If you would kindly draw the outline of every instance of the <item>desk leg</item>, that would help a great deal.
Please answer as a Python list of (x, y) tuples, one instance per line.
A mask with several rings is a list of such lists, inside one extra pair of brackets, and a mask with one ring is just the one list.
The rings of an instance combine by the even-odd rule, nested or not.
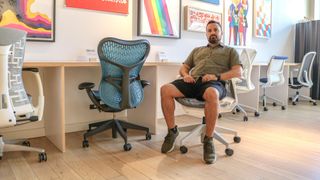
[(157, 100), (158, 86), (157, 82), (158, 72), (158, 67), (156, 66), (144, 66), (140, 75), (141, 75), (141, 79), (148, 80), (151, 84), (152, 85), (144, 87), (144, 99), (142, 103), (136, 108), (134, 109), (128, 110), (128, 121), (142, 126), (149, 127), (151, 133), (156, 134), (157, 114)]
[(256, 109), (257, 112), (259, 112), (259, 84), (260, 70), (260, 66), (253, 66), (251, 74), (251, 80), (255, 87), (255, 89), (247, 93), (239, 94), (238, 93), (238, 97), (239, 103), (253, 108)]
[(64, 88), (65, 84), (64, 79), (64, 67), (51, 67), (43, 69), (44, 73), (43, 79), (45, 102), (44, 113), (45, 135), (57, 148), (63, 152), (65, 152), (65, 95)]

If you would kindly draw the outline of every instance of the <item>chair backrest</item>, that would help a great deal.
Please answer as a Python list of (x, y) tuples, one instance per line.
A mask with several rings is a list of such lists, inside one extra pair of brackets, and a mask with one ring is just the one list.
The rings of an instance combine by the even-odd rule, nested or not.
[(239, 91), (250, 91), (254, 89), (255, 89), (255, 87), (251, 80), (251, 75), (253, 62), (255, 57), (257, 53), (255, 49), (246, 48), (242, 48), (240, 52), (240, 60), (242, 65), (243, 71), (241, 80), (242, 81), (236, 82), (237, 88)]
[(284, 65), (285, 61), (289, 58), (285, 56), (272, 56), (268, 65), (267, 73), (267, 77), (268, 81), (267, 80), (266, 86), (270, 86), (269, 87), (283, 84), (284, 82), (284, 77), (283, 73)]
[(308, 87), (312, 87), (313, 83), (311, 78), (312, 68), (313, 63), (316, 55), (316, 52), (308, 52), (308, 53), (304, 55), (300, 68), (298, 74), (297, 78), (298, 82), (304, 86)]
[(139, 74), (144, 63), (149, 53), (150, 49), (150, 43), (146, 40), (122, 40), (115, 38), (105, 38), (100, 41), (98, 48), (98, 53), (100, 60), (102, 73), (102, 77), (99, 88), (99, 91), (101, 99), (106, 105), (117, 110), (121, 109), (127, 109), (136, 107), (142, 102), (144, 95), (142, 86), (139, 78)]

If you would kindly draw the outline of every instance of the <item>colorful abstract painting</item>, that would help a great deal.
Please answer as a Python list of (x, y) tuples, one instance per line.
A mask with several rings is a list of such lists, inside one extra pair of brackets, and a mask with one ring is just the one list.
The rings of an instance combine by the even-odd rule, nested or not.
[(0, 0), (0, 27), (8, 27), (15, 28), (23, 30), (27, 32), (27, 40), (40, 41), (49, 41), (53, 42), (55, 37), (54, 27), (55, 5), (55, 0)]
[(86, 9), (102, 11), (108, 12), (112, 12), (124, 14), (128, 14), (128, 7), (129, 1), (127, 0), (66, 0), (66, 6), (69, 7), (79, 8)]
[(181, 0), (143, 0), (139, 0), (139, 2), (138, 35), (147, 36), (152, 36), (172, 38), (180, 38), (180, 18)]
[(253, 11), (252, 0), (226, 0), (225, 3), (225, 34), (224, 32), (225, 38), (225, 44), (233, 46), (246, 46), (251, 42), (252, 36), (252, 13)]
[(185, 21), (184, 26), (185, 24), (185, 30), (199, 32), (206, 32), (206, 26), (208, 22), (208, 21), (213, 20), (220, 22), (221, 25), (222, 23), (222, 15), (221, 13), (213, 12), (205, 10), (187, 6), (185, 6)]
[(270, 38), (271, 36), (271, 32), (272, 26), (271, 28), (272, 10), (272, 0), (255, 0), (254, 9), (254, 33), (255, 37), (266, 38)]

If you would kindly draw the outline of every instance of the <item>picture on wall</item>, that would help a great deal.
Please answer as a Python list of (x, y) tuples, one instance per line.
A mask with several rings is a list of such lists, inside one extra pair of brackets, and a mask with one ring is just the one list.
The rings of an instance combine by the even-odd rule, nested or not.
[(23, 30), (27, 32), (27, 40), (32, 41), (44, 41), (55, 42), (55, 0), (18, 0), (14, 1), (8, 0), (3, 0), (0, 8), (0, 27), (7, 27), (19, 29)]
[(139, 4), (138, 5), (138, 35), (143, 36), (151, 36), (169, 38), (180, 38), (181, 30), (180, 20), (181, 6), (181, 0), (138, 0)]
[(255, 37), (264, 38), (271, 38), (271, 32), (272, 28), (271, 24), (272, 16), (272, 0), (255, 0), (254, 5), (254, 33)]
[(222, 25), (222, 14), (220, 13), (209, 11), (192, 7), (187, 6), (186, 5), (184, 9), (185, 13), (185, 21), (184, 26), (185, 24), (185, 30), (199, 32), (206, 32), (206, 26), (208, 21), (213, 20), (220, 22)]
[(118, 13), (123, 14), (128, 14), (128, 0), (66, 0), (66, 6), (69, 7), (85, 9), (96, 10), (101, 11)]
[(199, 0), (197, 1), (201, 1), (213, 4), (219, 5), (220, 4), (219, 0)]
[(251, 42), (252, 36), (252, 13), (253, 11), (252, 0), (226, 0), (225, 3), (225, 31), (224, 35), (225, 39), (225, 44), (235, 46), (246, 46)]

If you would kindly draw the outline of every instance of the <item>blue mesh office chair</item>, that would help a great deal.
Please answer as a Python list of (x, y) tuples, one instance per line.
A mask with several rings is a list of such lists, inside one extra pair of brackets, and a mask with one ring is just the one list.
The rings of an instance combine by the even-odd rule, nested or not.
[[(299, 69), (295, 69), (290, 73), (289, 86), (290, 88), (295, 89), (297, 90), (295, 96), (291, 98), (293, 106), (294, 104), (295, 106), (297, 101), (298, 103), (299, 97), (300, 97), (308, 100), (314, 104), (312, 105), (317, 105), (316, 101), (314, 100), (310, 97), (302, 95), (299, 94), (299, 89), (303, 88), (301, 87), (311, 88), (313, 84), (311, 77), (312, 67), (316, 54), (316, 52), (308, 52), (308, 53), (304, 55), (301, 65)], [(293, 77), (293, 71), (298, 71), (298, 73), (297, 77)]]
[[(285, 102), (283, 102), (275, 98), (267, 96), (266, 93), (266, 88), (273, 87), (281, 85), (285, 82), (283, 73), (284, 65), (285, 61), (289, 58), (285, 56), (272, 56), (270, 61), (268, 65), (267, 73), (267, 77), (263, 78), (260, 78), (260, 86), (262, 87), (263, 91), (262, 99), (263, 103), (264, 111), (268, 111), (268, 109), (266, 106), (267, 102), (267, 98), (269, 98), (282, 104), (281, 108), (283, 109), (281, 110), (285, 110)], [(276, 106), (276, 104), (277, 103), (273, 102), (273, 106)]]
[(134, 129), (146, 131), (146, 139), (151, 140), (151, 135), (149, 132), (149, 128), (140, 126), (121, 120), (115, 119), (115, 112), (119, 112), (128, 109), (136, 108), (142, 101), (144, 96), (144, 87), (149, 84), (146, 80), (140, 80), (139, 74), (144, 63), (150, 51), (150, 43), (146, 40), (135, 40), (129, 41), (112, 38), (103, 38), (98, 45), (98, 53), (100, 61), (102, 73), (102, 77), (100, 83), (99, 90), (92, 90), (96, 84), (89, 82), (84, 82), (79, 85), (80, 90), (86, 89), (87, 93), (94, 105), (90, 105), (90, 109), (97, 109), (100, 111), (109, 112), (113, 112), (113, 119), (89, 124), (89, 130), (84, 135), (83, 148), (90, 147), (87, 138), (96, 134), (112, 128), (112, 137), (117, 138), (117, 131), (125, 141), (125, 143), (123, 147), (125, 151), (129, 151), (132, 147), (127, 141), (127, 129)]

